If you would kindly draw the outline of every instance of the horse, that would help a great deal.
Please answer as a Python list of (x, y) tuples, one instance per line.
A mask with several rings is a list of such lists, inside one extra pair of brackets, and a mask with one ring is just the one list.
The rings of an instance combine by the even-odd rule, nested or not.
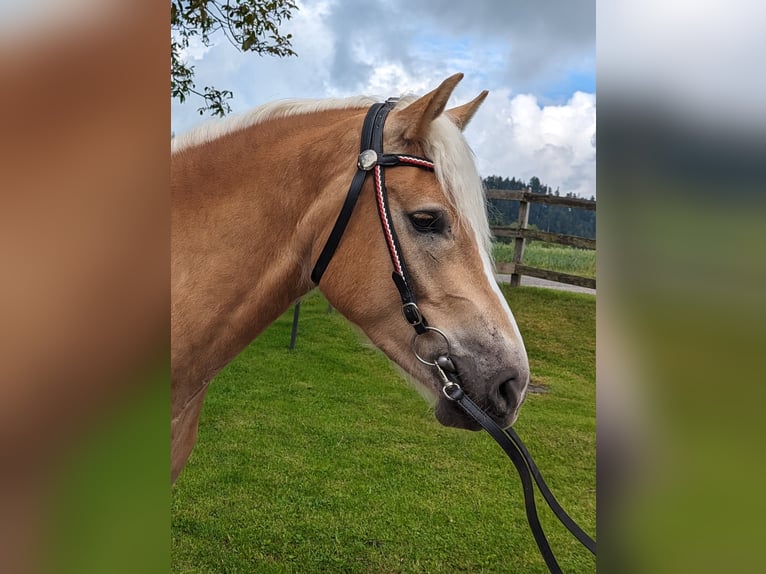
[[(529, 384), (529, 362), (516, 321), (494, 278), (484, 192), (472, 152), (462, 132), (488, 94), (486, 90), (468, 103), (446, 110), (447, 102), (463, 74), (454, 74), (422, 97), (408, 96), (388, 104), (382, 119), (367, 120), (376, 101), (368, 97), (281, 101), (199, 127), (174, 139), (171, 160), (171, 410), (171, 482), (176, 480), (196, 444), (199, 417), (209, 385), (219, 371), (304, 294), (318, 287), (332, 306), (354, 324), (432, 400), (436, 419), (443, 425), (474, 430), (480, 427), (444, 394), (444, 347), (448, 347), (448, 365), (460, 374), (463, 390), (503, 428), (515, 423)], [(374, 121), (382, 149), (360, 153), (360, 137)], [(355, 184), (358, 201), (336, 231)]]

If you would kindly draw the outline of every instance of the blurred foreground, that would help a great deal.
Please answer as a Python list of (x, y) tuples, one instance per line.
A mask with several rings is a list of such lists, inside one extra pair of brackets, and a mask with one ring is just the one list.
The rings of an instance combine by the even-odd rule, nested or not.
[(156, 572), (167, 571), (168, 465), (168, 206), (167, 21), (164, 8), (151, 19), (139, 3), (80, 2), (69, 4), (44, 2), (3, 7), (0, 64), (0, 198), (0, 259), (4, 265), (0, 293), (2, 325), (0, 375), (0, 572)]
[(766, 78), (757, 59), (765, 46), (759, 27), (766, 13), (757, 2), (707, 3), (704, 12), (686, 2), (669, 4), (650, 1), (642, 4), (619, 2), (599, 7), (598, 232), (598, 362), (599, 572), (764, 572), (766, 560), (760, 552), (763, 531), (761, 520), (766, 503), (761, 493), (766, 462), (762, 454), (763, 406), (766, 396), (762, 359), (766, 330), (766, 257), (764, 154), (766, 147)]

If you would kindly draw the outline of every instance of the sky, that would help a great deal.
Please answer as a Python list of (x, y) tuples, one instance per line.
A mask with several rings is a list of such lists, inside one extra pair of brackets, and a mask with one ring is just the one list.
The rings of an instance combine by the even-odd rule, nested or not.
[[(221, 36), (210, 47), (194, 44), (185, 52), (185, 59), (195, 67), (197, 88), (209, 85), (235, 92), (230, 103), (235, 114), (267, 102), (285, 98), (318, 98), (369, 95), (381, 98), (429, 92), (454, 72), (466, 74), (447, 105), (460, 105), (486, 89), (491, 92), (465, 132), (482, 176), (496, 175), (526, 180), (534, 176), (562, 194), (571, 192), (584, 197), (596, 196), (595, 0), (476, 0), (468, 3), (451, 0), (300, 0), (291, 20), (283, 24), (281, 33), (293, 33), (293, 47), (298, 57), (280, 58), (240, 53)], [(192, 97), (183, 104), (172, 102), (172, 130), (177, 135), (206, 120), (196, 112), (201, 103)]]

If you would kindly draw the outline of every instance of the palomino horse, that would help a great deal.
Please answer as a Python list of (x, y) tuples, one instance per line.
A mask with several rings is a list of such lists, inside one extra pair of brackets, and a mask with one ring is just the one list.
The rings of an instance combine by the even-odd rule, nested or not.
[[(363, 168), (359, 142), (373, 100), (364, 97), (321, 101), (290, 101), (268, 104), (241, 116), (204, 126), (174, 140), (172, 160), (172, 480), (182, 471), (196, 441), (199, 416), (208, 386), (215, 375), (297, 299), (315, 287), (311, 272), (330, 236), (352, 179)], [(375, 167), (376, 178), (363, 177), (359, 200), (319, 286), (328, 301), (434, 398), (436, 419), (448, 426), (476, 429), (477, 425), (444, 396), (437, 370), (416, 358), (411, 327), (420, 325), (403, 311), (404, 296), (390, 280), (394, 249), (389, 227), (397, 230), (395, 245), (407, 263), (406, 280), (422, 314), (433, 325), (417, 343), (417, 353), (434, 359), (446, 343), (466, 393), (504, 427), (514, 422), (528, 386), (529, 370), (525, 349), (513, 316), (494, 279), (489, 251), (490, 237), (481, 182), (462, 131), (486, 96), (486, 91), (467, 104), (445, 111), (446, 103), (463, 74), (455, 74), (425, 96), (400, 100), (380, 124), (383, 150), (395, 161), (387, 168), (383, 193), (387, 189), (386, 221), (381, 214), (379, 167)]]

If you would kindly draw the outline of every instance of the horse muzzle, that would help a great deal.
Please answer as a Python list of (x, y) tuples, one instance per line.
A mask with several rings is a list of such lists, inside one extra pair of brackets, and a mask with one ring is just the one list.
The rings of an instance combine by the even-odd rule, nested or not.
[[(486, 375), (474, 359), (469, 358), (451, 357), (456, 369), (457, 378), (463, 391), (502, 428), (508, 427), (516, 421), (521, 406), (525, 398), (529, 380), (529, 372), (526, 362), (518, 367), (506, 365)], [(441, 393), (434, 410), (438, 421), (446, 426), (476, 430), (481, 428), (476, 422), (466, 415), (460, 407)]]

